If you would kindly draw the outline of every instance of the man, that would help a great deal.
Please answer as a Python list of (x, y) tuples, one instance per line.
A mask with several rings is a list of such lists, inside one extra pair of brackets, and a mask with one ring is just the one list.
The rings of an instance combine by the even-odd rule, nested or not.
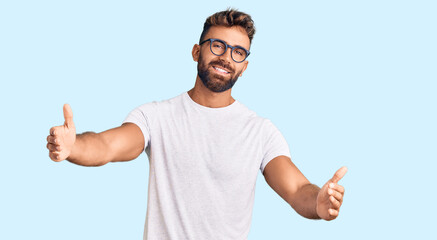
[(337, 183), (348, 170), (344, 167), (338, 170), (334, 175), (321, 189), (310, 183), (291, 161), (288, 145), (278, 129), (268, 120), (258, 116), (231, 96), (232, 87), (248, 66), (247, 58), (255, 30), (251, 17), (244, 13), (230, 9), (215, 14), (206, 19), (199, 43), (194, 45), (192, 52), (193, 59), (198, 63), (198, 73), (193, 89), (169, 100), (145, 104), (133, 110), (127, 117), (121, 126), (99, 133), (88, 132), (76, 135), (72, 111), (68, 104), (64, 105), (64, 125), (51, 128), (47, 146), (50, 158), (57, 162), (65, 159), (77, 164), (87, 166), (100, 166), (110, 162), (127, 161), (137, 158), (144, 150), (147, 154), (150, 162), (148, 204), (144, 235), (144, 239), (247, 239), (250, 229), (255, 187), (258, 170), (262, 172), (268, 184), (301, 215), (307, 218), (331, 220), (337, 217), (343, 200), (344, 188)]

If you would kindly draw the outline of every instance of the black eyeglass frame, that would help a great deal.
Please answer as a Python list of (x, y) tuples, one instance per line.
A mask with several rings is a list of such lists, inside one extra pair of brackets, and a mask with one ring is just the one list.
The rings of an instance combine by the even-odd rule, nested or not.
[[(231, 57), (234, 62), (240, 63), (245, 61), (250, 54), (250, 51), (240, 46), (232, 46), (228, 44), (224, 41), (220, 39), (210, 38), (211, 39), (207, 39), (199, 43), (199, 45), (201, 45), (206, 42), (209, 41), (210, 43), (210, 50), (213, 54), (217, 56), (221, 56), (227, 52), (228, 48), (231, 48)], [(225, 45), (225, 49), (223, 53), (221, 54), (216, 54), (212, 49), (212, 42), (215, 42), (213, 41), (217, 41)], [(233, 53), (234, 49), (241, 49), (245, 51), (246, 53), (246, 57), (241, 61), (236, 61), (233, 56)]]

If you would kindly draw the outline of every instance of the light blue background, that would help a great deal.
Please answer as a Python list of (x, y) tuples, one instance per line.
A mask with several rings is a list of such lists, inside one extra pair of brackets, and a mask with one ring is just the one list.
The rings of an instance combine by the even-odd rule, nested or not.
[(272, 120), (288, 141), (294, 162), (313, 183), (323, 185), (340, 166), (347, 165), (349, 171), (341, 182), (347, 189), (339, 219), (331, 222), (307, 220), (301, 217), (267, 185), (261, 173), (258, 177), (250, 240), (279, 239), (435, 239), (436, 196), (435, 191), (437, 131), (436, 126), (437, 34), (437, 6), (435, 1), (230, 1), (154, 1), (45, 1), (0, 1), (0, 104), (1, 109), (0, 222), (0, 239), (142, 239), (146, 208), (148, 177), (148, 160), (145, 154), (128, 163), (115, 163), (96, 168), (81, 167), (68, 162), (54, 163), (47, 157), (46, 140), (50, 127), (63, 124), (62, 105), (67, 102), (72, 106), (77, 132), (102, 131), (120, 125), (130, 111), (143, 103), (171, 98), (193, 87), (196, 73), (196, 64), (191, 57), (192, 46), (197, 42), (205, 19), (214, 12), (233, 6), (252, 15), (257, 28), (252, 47), (249, 67), (233, 88), (234, 97), (259, 114)]

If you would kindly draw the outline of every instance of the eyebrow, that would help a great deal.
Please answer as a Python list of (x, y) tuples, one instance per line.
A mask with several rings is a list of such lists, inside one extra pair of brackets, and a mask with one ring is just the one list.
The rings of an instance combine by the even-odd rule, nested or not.
[[(249, 49), (246, 48), (242, 46), (238, 45), (232, 45), (227, 42), (227, 41), (220, 39), (218, 40), (220, 40), (231, 46), (235, 47), (239, 47), (247, 50), (250, 50), (250, 46)], [(216, 39), (218, 39), (217, 37)]]
[(239, 45), (234, 46), (237, 47), (239, 47), (247, 50), (249, 50), (244, 47)]

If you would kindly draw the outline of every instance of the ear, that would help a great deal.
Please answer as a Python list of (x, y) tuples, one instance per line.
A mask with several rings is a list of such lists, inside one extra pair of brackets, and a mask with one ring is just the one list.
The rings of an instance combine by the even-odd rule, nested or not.
[(243, 62), (244, 66), (243, 65), (243, 69), (240, 74), (240, 77), (242, 77), (243, 73), (247, 68), (249, 61), (248, 62), (247, 60)]
[(200, 45), (196, 44), (193, 47), (192, 52), (192, 56), (194, 61), (197, 62), (198, 62), (199, 57), (200, 53)]

